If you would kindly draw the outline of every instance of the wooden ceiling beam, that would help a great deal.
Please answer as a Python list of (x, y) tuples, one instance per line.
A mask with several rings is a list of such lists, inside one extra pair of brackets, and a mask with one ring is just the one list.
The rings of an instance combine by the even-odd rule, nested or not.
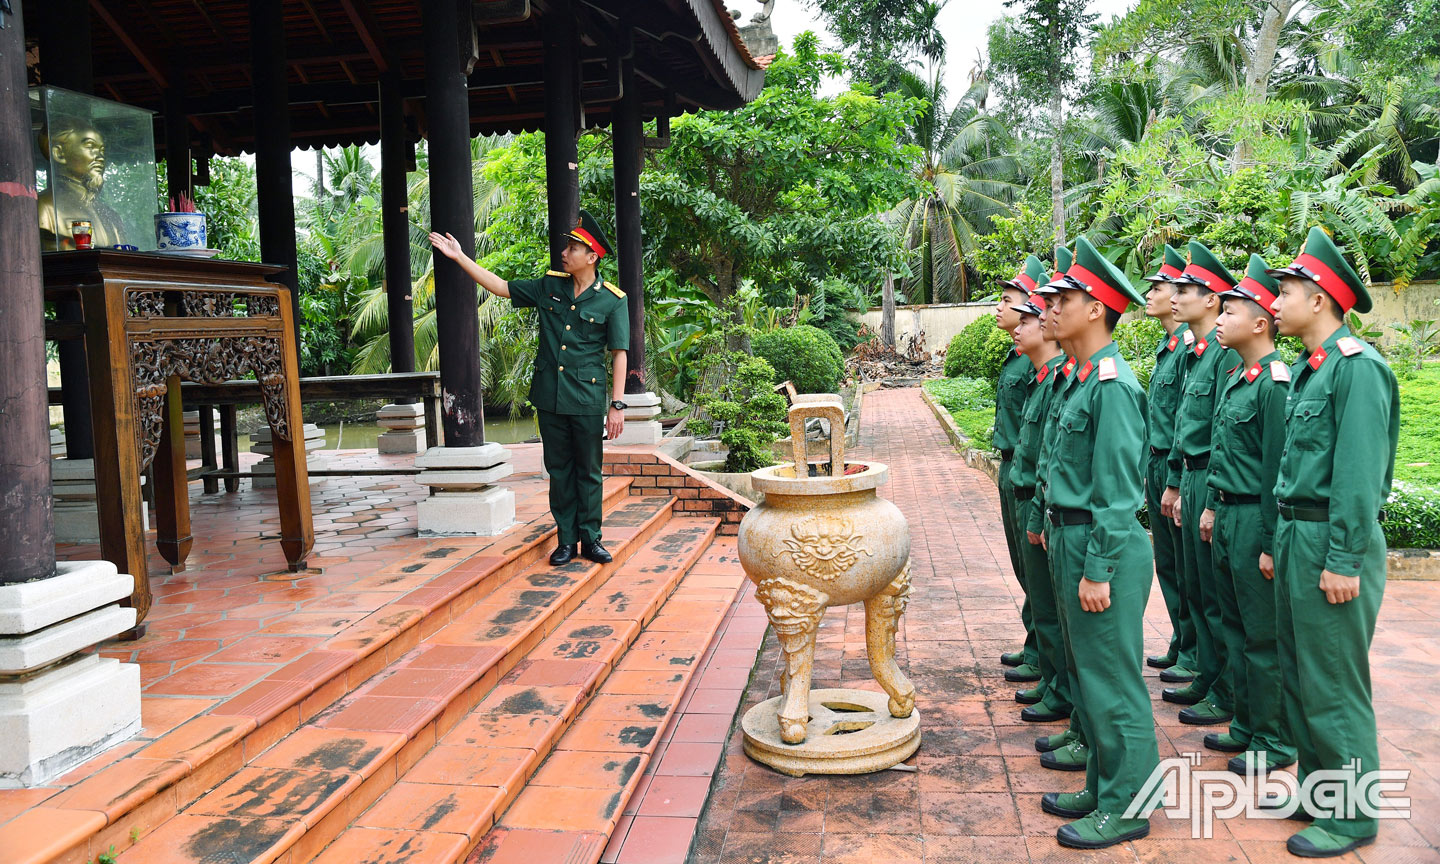
[(340, 0), (341, 5), (350, 20), (367, 52), (382, 74), (388, 73), (394, 65), (391, 54), (381, 31), (375, 21), (367, 3), (363, 0)]
[(151, 79), (163, 90), (170, 86), (168, 77), (163, 64), (154, 59), (150, 54), (127, 30), (111, 10), (106, 8), (105, 0), (91, 0), (90, 6), (97, 16), (115, 35), (146, 71)]

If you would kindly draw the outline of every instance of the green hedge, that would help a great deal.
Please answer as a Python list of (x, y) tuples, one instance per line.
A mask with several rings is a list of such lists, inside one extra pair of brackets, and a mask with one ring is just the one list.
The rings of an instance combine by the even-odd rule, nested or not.
[(1013, 341), (1008, 334), (998, 328), (992, 316), (986, 315), (966, 325), (951, 341), (947, 349), (944, 366), (944, 372), (947, 378), (966, 377), (988, 381), (992, 388), (997, 381), (1007, 353), (1013, 348)]
[(804, 393), (831, 393), (837, 391), (844, 371), (844, 359), (838, 344), (828, 333), (810, 325), (799, 325), (763, 333), (754, 338), (752, 345), (755, 354), (766, 359), (775, 370), (778, 381), (790, 380), (798, 391)]
[(1385, 507), (1386, 518), (1382, 525), (1388, 547), (1393, 548), (1440, 548), (1440, 490), (1433, 488), (1396, 481)]
[(1147, 388), (1155, 363), (1154, 351), (1165, 331), (1163, 325), (1156, 319), (1144, 317), (1120, 323), (1115, 329), (1113, 337), (1122, 355), (1136, 375), (1142, 388)]

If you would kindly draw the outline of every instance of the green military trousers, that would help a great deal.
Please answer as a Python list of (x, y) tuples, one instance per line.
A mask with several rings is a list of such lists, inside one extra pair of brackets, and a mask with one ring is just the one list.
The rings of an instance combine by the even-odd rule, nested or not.
[(1181, 479), (1182, 525), (1179, 530), (1182, 545), (1181, 582), (1196, 637), (1195, 668), (1196, 677), (1188, 687), (1190, 691), (1207, 698), (1217, 709), (1232, 711), (1233, 697), (1221, 645), (1222, 627), (1219, 598), (1216, 591), (1211, 544), (1200, 539), (1199, 523), (1208, 497), (1207, 476), (1205, 471), (1186, 468)]
[(1172, 628), (1172, 635), (1167, 655), (1177, 658), (1177, 666), (1193, 671), (1196, 635), (1181, 585), (1181, 542), (1179, 531), (1172, 520), (1162, 515), (1161, 502), (1167, 479), (1167, 452), (1150, 454), (1147, 471), (1146, 498), (1153, 544), (1155, 570)]
[[(1377, 732), (1370, 674), (1369, 651), (1386, 583), (1385, 539), (1378, 521), (1369, 527), (1372, 534), (1362, 565), (1359, 597), (1344, 604), (1330, 604), (1318, 586), (1329, 545), (1329, 522), (1293, 521), (1281, 516), (1277, 524), (1275, 542), (1278, 651), (1291, 739), (1297, 748), (1299, 781), (1318, 770), (1345, 770), (1358, 759), (1360, 776), (1379, 769)], [(1334, 834), (1358, 838), (1374, 836), (1378, 830), (1378, 819), (1357, 812), (1354, 818), (1318, 818), (1315, 824)]]
[(562, 545), (600, 540), (603, 496), (602, 454), (604, 415), (569, 415), (537, 410), (537, 421), (543, 444), (543, 463), (549, 475), (549, 504), (557, 529), (557, 542)]
[(1018, 509), (1014, 496), (1014, 487), (1008, 480), (1008, 462), (1002, 463), (998, 485), (1001, 510), (1001, 519), (1013, 571), (1025, 597), (1021, 606), (1021, 621), (1025, 631), (1023, 650), (1025, 663), (1034, 666), (1038, 666), (1038, 651), (1032, 616), (1031, 603), (1022, 573), (1021, 545), (1026, 544), (1025, 533), (1022, 529), (1017, 536), (1015, 514)]
[(1143, 618), (1153, 581), (1151, 552), (1144, 532), (1136, 521), (1131, 539), (1118, 561), (1110, 587), (1110, 607), (1098, 614), (1081, 610), (1078, 593), (1084, 570), (1091, 525), (1047, 526), (1048, 551), (1056, 577), (1067, 660), (1074, 673), (1071, 682), (1075, 706), (1073, 714), (1089, 745), (1085, 787), (1095, 793), (1099, 811), (1116, 815), (1124, 813), (1159, 764), (1153, 710), (1142, 670), (1144, 661)]
[(1222, 645), (1233, 693), (1233, 718), (1229, 728), (1230, 736), (1253, 752), (1266, 752), (1269, 765), (1285, 765), (1295, 761), (1295, 751), (1288, 743), (1277, 643), (1275, 583), (1261, 575), (1258, 562), (1262, 550), (1261, 503), (1218, 503), (1212, 538), (1212, 556), (1222, 616)]
[(1017, 500), (1012, 513), (1012, 527), (1020, 547), (1019, 553), (1021, 582), (1026, 594), (1036, 644), (1037, 664), (1041, 677), (1042, 704), (1062, 714), (1069, 714), (1073, 709), (1056, 597), (1048, 556), (1044, 547), (1028, 542), (1026, 526), (1033, 502)]

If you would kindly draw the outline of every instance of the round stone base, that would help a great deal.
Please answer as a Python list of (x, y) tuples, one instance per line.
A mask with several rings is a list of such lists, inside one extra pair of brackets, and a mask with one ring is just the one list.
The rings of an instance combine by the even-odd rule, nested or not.
[(804, 742), (792, 745), (781, 741), (777, 712), (783, 697), (777, 697), (761, 703), (747, 712), (742, 720), (745, 752), (748, 756), (785, 774), (798, 777), (808, 774), (859, 774), (882, 770), (904, 761), (917, 750), (921, 738), (919, 713), (917, 709), (905, 718), (894, 718), (889, 714), (887, 694), (853, 689), (819, 689), (809, 693), (809, 719)]

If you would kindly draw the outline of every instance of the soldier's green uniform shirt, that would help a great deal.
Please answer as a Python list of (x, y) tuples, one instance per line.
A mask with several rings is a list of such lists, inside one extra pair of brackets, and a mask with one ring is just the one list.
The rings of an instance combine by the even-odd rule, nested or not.
[(534, 307), (538, 313), (539, 342), (529, 399), (538, 410), (567, 415), (604, 415), (608, 407), (610, 389), (605, 360), (606, 351), (627, 350), (629, 341), (629, 317), (624, 292), (598, 279), (575, 298), (572, 278), (567, 274), (550, 271), (539, 279), (509, 281), (512, 304), (517, 308)]
[(1211, 438), (1215, 402), (1225, 378), (1225, 374), (1239, 362), (1238, 355), (1220, 346), (1217, 335), (1217, 329), (1213, 327), (1205, 336), (1197, 334), (1184, 371), (1184, 381), (1174, 421), (1175, 432), (1169, 458), (1171, 477), (1180, 478), (1184, 467), (1183, 457), (1203, 457), (1211, 453)]
[[(1023, 406), (1022, 422), (1010, 468), (1010, 480), (1016, 488), (1035, 488), (1037, 477), (1037, 465), (1042, 445), (1047, 433), (1046, 415), (1058, 391), (1056, 384), (1062, 368), (1067, 361), (1066, 355), (1058, 354), (1039, 369), (1032, 369), (1031, 378), (1033, 382)], [(1028, 524), (1029, 506), (1023, 506), (1027, 519), (1021, 524)]]
[[(1179, 405), (1189, 349), (1185, 336), (1189, 331), (1188, 325), (1180, 323), (1174, 333), (1162, 339), (1155, 349), (1156, 362), (1151, 375), (1147, 395), (1147, 435), (1149, 446), (1158, 450), (1168, 452), (1172, 447), (1175, 437), (1177, 409)], [(1180, 476), (1177, 471), (1172, 477), (1168, 476), (1166, 485), (1178, 488)], [(1157, 498), (1163, 489), (1155, 491)]]
[(1008, 458), (1018, 443), (1024, 406), (1035, 371), (1033, 365), (1028, 358), (1012, 349), (1008, 352), (997, 381), (996, 398), (996, 413), (992, 440), (994, 448)]
[(1147, 396), (1147, 434), (1149, 447), (1146, 484), (1147, 498), (1157, 576), (1172, 625), (1172, 636), (1166, 655), (1182, 668), (1189, 669), (1194, 662), (1195, 631), (1183, 593), (1180, 574), (1182, 543), (1179, 530), (1172, 521), (1160, 515), (1163, 493), (1167, 487), (1179, 487), (1182, 475), (1173, 471), (1168, 456), (1174, 442), (1177, 414), (1188, 361), (1193, 356), (1189, 349), (1194, 337), (1187, 324), (1180, 323), (1174, 332), (1161, 339), (1155, 349), (1155, 365), (1150, 378)]
[(1289, 371), (1275, 350), (1254, 364), (1235, 368), (1226, 379), (1217, 402), (1207, 483), (1212, 490), (1243, 496), (1259, 496), (1261, 549), (1266, 554), (1273, 554), (1273, 536), (1277, 512), (1274, 490), (1285, 433), (1285, 405), (1289, 390)]

